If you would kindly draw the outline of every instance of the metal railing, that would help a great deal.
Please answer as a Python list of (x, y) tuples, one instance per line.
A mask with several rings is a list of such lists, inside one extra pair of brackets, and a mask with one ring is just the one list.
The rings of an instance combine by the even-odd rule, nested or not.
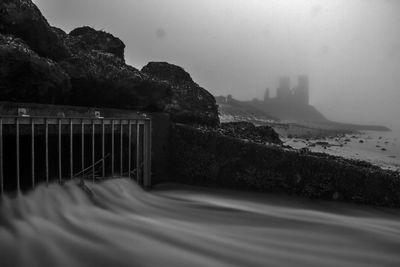
[[(44, 171), (46, 185), (55, 177), (50, 177), (50, 168), (58, 168), (57, 178), (60, 184), (63, 180), (77, 178), (96, 180), (107, 177), (128, 177), (134, 179), (141, 185), (147, 187), (151, 186), (151, 120), (145, 117), (138, 119), (104, 118), (64, 117), (38, 117), (4, 116), (0, 116), (0, 191), (2, 195), (5, 190), (5, 171), (12, 177), (7, 179), (8, 183), (13, 180), (15, 175), (16, 190), (21, 193), (21, 148), (26, 160), (30, 151), (30, 188), (36, 187), (38, 172)], [(5, 151), (5, 137), (10, 142), (10, 138), (15, 138), (15, 152)], [(38, 154), (43, 157), (42, 152), (44, 152), (44, 170), (39, 170), (40, 166), (35, 165)], [(24, 184), (27, 182), (26, 168), (29, 168), (24, 160)], [(56, 139), (57, 153), (51, 147), (56, 142), (49, 142), (51, 138)], [(12, 164), (6, 164), (15, 168), (15, 172), (8, 170), (4, 160)], [(57, 163), (50, 166), (49, 155), (53, 161), (57, 156)], [(90, 144), (91, 152), (87, 163), (88, 153), (87, 148)], [(15, 155), (15, 165), (9, 157)], [(20, 140), (23, 135), (24, 145), (23, 149)], [(42, 146), (44, 140), (44, 148), (37, 145), (39, 139)], [(26, 147), (28, 138), (30, 139), (29, 149)], [(80, 159), (75, 159), (80, 153)], [(115, 146), (119, 142), (119, 149)], [(117, 161), (120, 166), (115, 166)], [(64, 164), (70, 167), (65, 168)], [(7, 149), (10, 150), (10, 144)]]

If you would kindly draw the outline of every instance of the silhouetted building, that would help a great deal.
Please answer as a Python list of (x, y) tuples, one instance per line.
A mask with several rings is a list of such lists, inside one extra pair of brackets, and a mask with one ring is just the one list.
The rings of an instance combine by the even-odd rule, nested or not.
[(292, 94), (290, 86), (290, 78), (287, 76), (281, 76), (279, 80), (279, 86), (277, 90), (277, 98), (281, 100), (289, 100)]
[(270, 93), (269, 88), (266, 88), (265, 94), (264, 97), (264, 101), (268, 101), (270, 98)]
[(290, 79), (288, 76), (284, 76), (280, 77), (279, 82), (279, 86), (277, 89), (277, 94), (276, 98), (270, 98), (270, 93), (268, 88), (266, 89), (264, 98), (264, 102), (268, 102), (275, 101), (283, 102), (294, 105), (309, 105), (309, 81), (307, 75), (298, 75), (298, 83), (295, 88), (291, 89), (290, 84)]
[(309, 83), (308, 76), (306, 75), (301, 75), (299, 76), (298, 77), (298, 84), (296, 88), (294, 89), (294, 93), (295, 101), (302, 104), (308, 105), (309, 103)]

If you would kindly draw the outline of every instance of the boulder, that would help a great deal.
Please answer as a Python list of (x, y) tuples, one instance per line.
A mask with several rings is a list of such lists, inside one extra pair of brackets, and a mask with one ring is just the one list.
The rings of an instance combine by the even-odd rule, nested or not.
[(96, 45), (84, 41), (92, 38), (87, 35), (93, 35), (93, 40), (107, 33), (85, 28), (86, 33), (78, 34), (81, 30), (72, 31), (74, 34), (65, 35), (59, 30), (59, 36), (63, 36), (63, 42), (70, 52), (70, 56), (60, 61), (60, 65), (64, 68), (71, 78), (72, 92), (69, 105), (75, 105), (105, 107), (147, 110), (163, 110), (165, 105), (164, 100), (170, 93), (170, 88), (166, 83), (152, 79), (135, 68), (125, 64), (123, 58), (107, 51), (104, 51), (98, 47), (106, 48), (109, 45), (100, 43)]
[(125, 45), (120, 39), (116, 37), (111, 34), (104, 31), (99, 31), (87, 26), (81, 27), (75, 29), (68, 34), (75, 38), (76, 42), (82, 46), (86, 46), (86, 49), (98, 50), (106, 53), (110, 53), (123, 60), (124, 60), (124, 53)]
[(142, 109), (162, 110), (164, 106), (162, 98), (168, 95), (169, 90), (168, 86), (162, 83), (148, 79), (148, 77), (142, 74), (136, 69), (125, 64), (114, 56), (98, 51), (91, 51), (90, 53), (75, 55), (62, 62), (61, 65), (71, 77), (72, 90), (71, 105), (107, 107), (130, 109)]
[(57, 104), (62, 104), (68, 101), (71, 89), (68, 74), (55, 62), (50, 59), (41, 57), (33, 51), (20, 39), (10, 36), (0, 34), (0, 101), (7, 101), (28, 102)]
[(195, 124), (203, 124), (213, 126), (217, 126), (219, 123), (218, 110), (215, 99), (209, 92), (194, 82), (189, 74), (182, 68), (178, 66), (164, 62), (151, 62), (142, 68), (141, 72), (152, 77), (156, 80), (167, 83), (171, 89), (172, 94), (169, 98), (165, 99), (166, 102), (165, 111), (171, 114), (171, 118), (176, 122)]
[(0, 33), (13, 35), (22, 39), (26, 42), (31, 49), (41, 56), (50, 58), (54, 60), (58, 60), (67, 56), (68, 56), (68, 51), (52, 28), (36, 6), (29, 0), (2, 0), (0, 3)]

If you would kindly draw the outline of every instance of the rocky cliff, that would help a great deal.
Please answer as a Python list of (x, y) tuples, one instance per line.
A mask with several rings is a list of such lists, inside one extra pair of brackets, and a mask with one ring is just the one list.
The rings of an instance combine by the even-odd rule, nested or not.
[(64, 104), (66, 99), (68, 99), (71, 93), (70, 78), (64, 69), (56, 62), (48, 58), (41, 57), (35, 52), (31, 50), (23, 40), (12, 36), (4, 35), (0, 34), (0, 101), (11, 101), (30, 102), (56, 104)]
[(164, 111), (171, 114), (173, 119), (178, 122), (189, 122), (202, 123), (215, 126), (219, 123), (218, 113), (214, 99), (205, 89), (194, 83), (189, 74), (179, 67), (168, 63), (150, 63), (141, 71), (125, 63), (124, 56), (125, 45), (120, 39), (104, 31), (98, 31), (87, 26), (78, 28), (67, 34), (63, 30), (50, 26), (38, 8), (29, 0), (2, 0), (0, 4), (0, 54), (1, 60), (0, 85), (1, 91), (0, 100), (5, 101), (26, 102), (121, 108), (127, 109)]
[(171, 114), (174, 121), (193, 124), (194, 123), (212, 125), (219, 125), (218, 110), (215, 99), (209, 92), (194, 82), (189, 74), (182, 68), (178, 66), (164, 62), (151, 62), (142, 68), (141, 72), (155, 78), (155, 80), (167, 83), (171, 89), (172, 93), (166, 102), (165, 110)]

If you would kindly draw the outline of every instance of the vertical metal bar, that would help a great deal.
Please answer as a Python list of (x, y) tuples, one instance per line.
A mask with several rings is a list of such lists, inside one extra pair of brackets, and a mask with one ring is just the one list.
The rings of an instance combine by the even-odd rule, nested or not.
[(31, 169), (32, 173), (31, 174), (32, 184), (32, 188), (36, 187), (35, 186), (35, 125), (33, 117), (31, 120)]
[(58, 161), (59, 179), (59, 183), (63, 182), (62, 181), (62, 146), (61, 142), (62, 142), (61, 138), (62, 138), (61, 134), (62, 128), (62, 121), (60, 118), (58, 121)]
[(142, 183), (143, 187), (146, 183), (147, 175), (147, 128), (146, 121), (144, 121), (143, 128), (143, 132), (142, 145), (141, 143), (142, 149), (143, 165), (142, 176), (143, 178)]
[(123, 122), (124, 121), (120, 120), (120, 125), (121, 123), (120, 128), (120, 175), (122, 178), (123, 174)]
[(73, 120), (71, 117), (70, 122), (70, 179), (74, 178), (73, 177)]
[(48, 151), (49, 147), (48, 140), (48, 125), (49, 127), (48, 121), (46, 118), (45, 125), (45, 159), (46, 177), (46, 185), (50, 184), (49, 183), (49, 164)]
[(148, 184), (149, 177), (149, 173), (148, 166), (149, 168), (148, 160), (148, 156), (149, 150), (148, 152), (149, 140), (148, 136), (149, 128), (148, 130), (149, 125), (147, 119), (144, 123), (143, 143), (143, 185), (146, 187)]
[(84, 157), (85, 155), (84, 156), (85, 147), (84, 149), (85, 144), (84, 137), (84, 127), (85, 129), (84, 119), (82, 119), (81, 124), (81, 143), (82, 147), (81, 148), (81, 160), (82, 174), (82, 178), (84, 178), (85, 161)]
[(19, 118), (16, 118), (16, 169), (17, 187), (18, 193), (20, 193), (20, 160), (20, 156), (19, 145), (20, 147), (19, 140)]
[(4, 181), (3, 162), (3, 121), (4, 120), (0, 119), (0, 180), (1, 194), (5, 193), (4, 192)]
[(102, 160), (103, 158), (102, 163), (102, 177), (105, 177), (105, 129), (104, 118), (102, 121)]
[(93, 183), (95, 179), (95, 122), (96, 121), (92, 120), (92, 179)]
[(111, 167), (112, 177), (114, 177), (114, 126), (115, 122), (116, 121), (112, 120), (111, 129), (111, 142), (112, 140), (111, 147), (112, 145), (111, 150)]
[(140, 162), (140, 125), (138, 119), (136, 122), (136, 130), (137, 134), (136, 139), (136, 180), (139, 185), (141, 182)]
[(129, 134), (128, 141), (128, 177), (131, 178), (131, 141), (132, 129), (131, 120), (129, 120), (128, 123), (128, 136)]
[(152, 176), (151, 169), (152, 151), (152, 121), (150, 120), (149, 119), (148, 124), (147, 139), (148, 137), (147, 144), (147, 177), (146, 181), (148, 181), (143, 185), (146, 187), (151, 187), (152, 180), (151, 182)]

